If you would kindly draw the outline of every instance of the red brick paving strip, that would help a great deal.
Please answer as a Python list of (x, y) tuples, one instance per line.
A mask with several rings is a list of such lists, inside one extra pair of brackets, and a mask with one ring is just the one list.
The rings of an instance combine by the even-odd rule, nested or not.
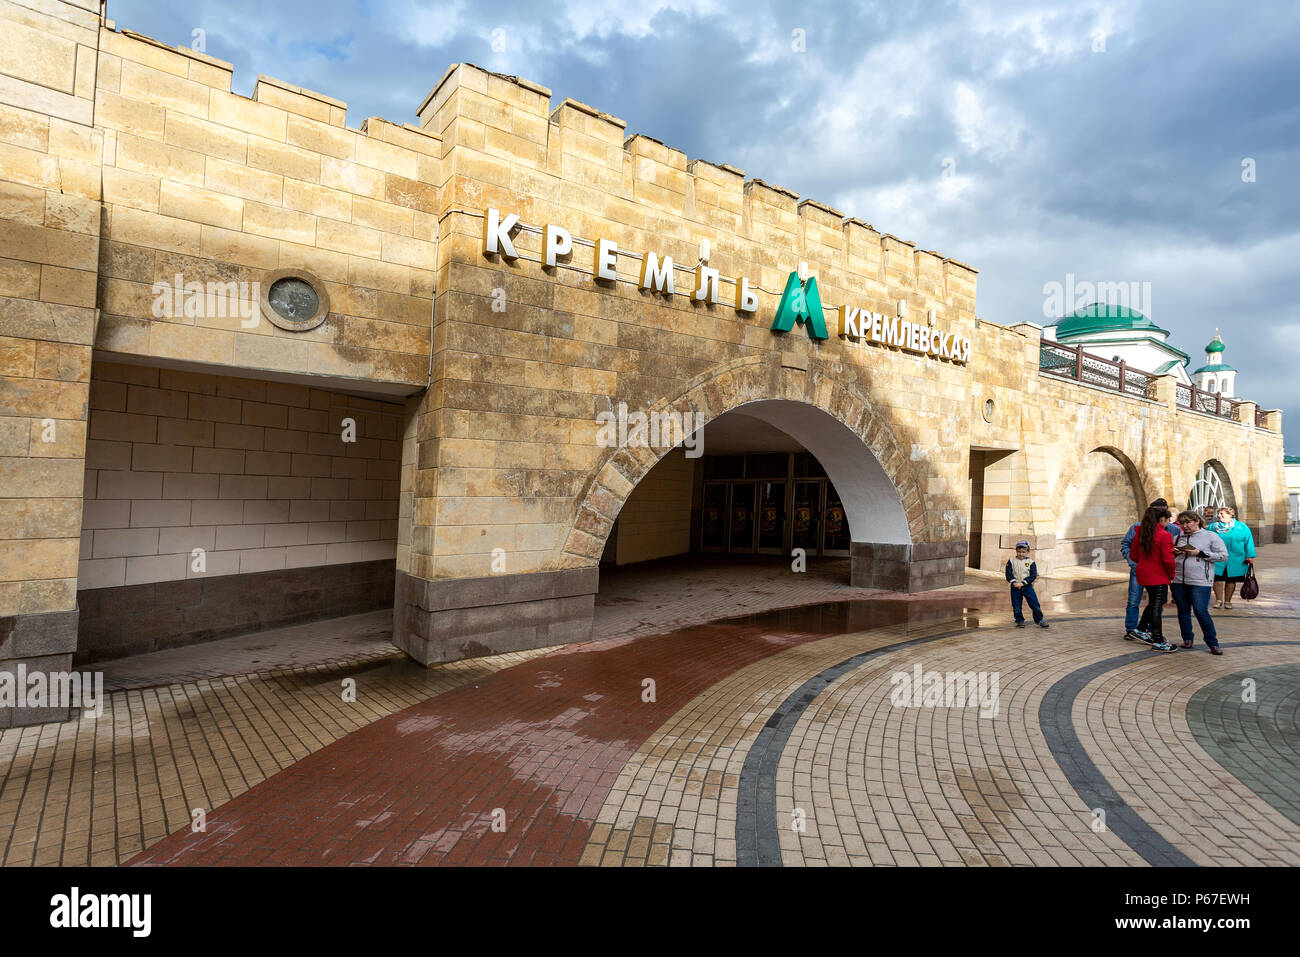
[[(180, 830), (133, 858), (129, 864), (232, 865), (577, 864), (595, 820), (621, 768), (649, 735), (675, 712), (724, 676), (784, 649), (851, 627), (854, 631), (897, 622), (910, 612), (905, 602), (853, 607), (852, 618), (819, 611), (773, 613), (754, 623), (714, 623), (658, 637), (577, 645), (502, 671), (378, 721), (319, 750), (209, 814), (205, 833)], [(954, 598), (943, 608), (912, 606), (910, 614), (932, 619), (961, 613), (962, 599)], [(655, 679), (657, 701), (642, 702), (642, 679)], [(493, 810), (504, 809), (506, 831), (492, 832)]]

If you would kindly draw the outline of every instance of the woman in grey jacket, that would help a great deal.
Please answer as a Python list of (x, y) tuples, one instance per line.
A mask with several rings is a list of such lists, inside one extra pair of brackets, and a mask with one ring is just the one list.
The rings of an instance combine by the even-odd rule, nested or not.
[(1204, 639), (1212, 654), (1221, 655), (1214, 625), (1209, 610), (1209, 604), (1213, 591), (1215, 563), (1225, 561), (1228, 553), (1227, 546), (1218, 535), (1205, 529), (1201, 517), (1194, 511), (1183, 511), (1178, 516), (1178, 523), (1184, 532), (1175, 546), (1175, 572), (1171, 588), (1176, 606), (1184, 650), (1192, 648), (1194, 635), (1191, 618), (1194, 614), (1201, 627)]

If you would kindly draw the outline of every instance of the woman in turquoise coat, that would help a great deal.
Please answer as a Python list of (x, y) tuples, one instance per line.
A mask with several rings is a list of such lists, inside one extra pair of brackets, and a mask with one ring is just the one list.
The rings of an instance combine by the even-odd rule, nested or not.
[(1218, 510), (1219, 520), (1208, 528), (1223, 540), (1228, 550), (1228, 561), (1216, 563), (1214, 589), (1216, 601), (1215, 608), (1232, 609), (1232, 600), (1237, 584), (1243, 581), (1256, 555), (1256, 551), (1252, 533), (1245, 523), (1236, 520), (1235, 510), (1227, 505)]

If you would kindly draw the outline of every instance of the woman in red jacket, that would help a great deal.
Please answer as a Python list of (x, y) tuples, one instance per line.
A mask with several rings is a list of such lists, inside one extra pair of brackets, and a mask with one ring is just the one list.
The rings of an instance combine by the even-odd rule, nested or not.
[(1171, 517), (1170, 511), (1162, 506), (1147, 509), (1130, 549), (1130, 555), (1137, 562), (1136, 573), (1137, 582), (1145, 589), (1149, 600), (1135, 631), (1127, 633), (1126, 638), (1146, 641), (1155, 651), (1174, 651), (1174, 646), (1164, 640), (1161, 615), (1175, 571), (1172, 535), (1165, 528)]

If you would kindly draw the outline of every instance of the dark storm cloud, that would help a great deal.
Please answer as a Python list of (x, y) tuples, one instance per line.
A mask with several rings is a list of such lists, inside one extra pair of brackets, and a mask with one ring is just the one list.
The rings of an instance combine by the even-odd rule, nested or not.
[[(569, 96), (626, 119), (629, 133), (643, 132), (694, 157), (729, 163), (980, 268), (979, 314), (996, 322), (1043, 321), (1043, 284), (1073, 275), (1082, 280), (1151, 282), (1153, 316), (1197, 365), (1216, 326), (1222, 330), (1242, 395), (1285, 410), (1292, 451), (1300, 451), (1300, 394), (1292, 372), (1300, 361), (1300, 318), (1293, 303), (1300, 230), (1300, 7), (1287, 3), (823, 3), (782, 5), (764, 0), (681, 0), (621, 7), (589, 0), (565, 3), (263, 2), (232, 0), (161, 5), (144, 0), (109, 0), (118, 24), (175, 44), (189, 44), (194, 27), (205, 28), (208, 53), (236, 64), (235, 90), (248, 93), (260, 72), (348, 101), (350, 126), (373, 114), (405, 122), (450, 63), (465, 61), (544, 83), (558, 100)], [(1241, 181), (1246, 157), (1257, 163), (1257, 181)], [(805, 51), (792, 50), (795, 30), (803, 30)]]

